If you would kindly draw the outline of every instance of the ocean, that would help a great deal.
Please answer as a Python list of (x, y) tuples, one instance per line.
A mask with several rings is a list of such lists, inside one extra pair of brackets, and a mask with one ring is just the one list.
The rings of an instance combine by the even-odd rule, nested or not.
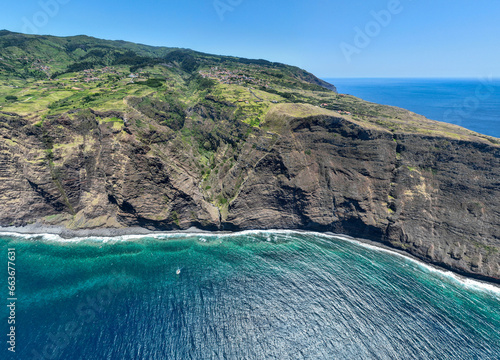
[[(127, 359), (394, 359), (498, 359), (500, 352), (500, 288), (438, 270), (400, 255), (343, 238), (324, 234), (286, 231), (250, 231), (231, 234), (167, 234), (97, 238), (62, 239), (55, 235), (24, 235), (0, 234), (4, 281), (2, 293), (4, 304), (0, 319), (3, 337), (0, 359), (122, 360)], [(15, 259), (10, 266), (15, 269), (15, 294), (8, 294), (7, 283), (8, 258), (13, 252)], [(14, 295), (15, 354), (9, 351), (9, 320), (12, 316), (11, 300)]]
[(397, 79), (375, 78), (353, 78), (324, 79), (337, 87), (339, 93), (349, 94), (371, 102), (401, 107), (425, 116), (430, 119), (446, 122), (458, 125), (480, 133), (500, 138), (500, 79), (485, 78), (481, 79)]

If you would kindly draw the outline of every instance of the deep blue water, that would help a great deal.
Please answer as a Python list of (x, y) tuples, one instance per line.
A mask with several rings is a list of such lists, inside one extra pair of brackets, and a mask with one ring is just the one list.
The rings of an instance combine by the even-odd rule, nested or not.
[[(1, 359), (121, 360), (126, 359), (444, 359), (498, 359), (500, 352), (500, 290), (469, 280), (464, 281), (401, 256), (337, 238), (313, 233), (275, 232), (268, 231), (220, 235), (174, 235), (62, 240), (54, 236), (14, 237), (0, 234), (0, 245), (5, 271), (7, 248), (16, 248), (16, 341), (16, 355), (8, 354), (5, 335), (0, 355)], [(0, 318), (2, 333), (7, 334), (7, 311), (5, 306)], [(7, 299), (7, 291), (4, 285), (1, 296)]]
[(477, 132), (491, 136), (500, 137), (500, 80), (496, 79), (397, 79), (363, 78), (349, 79), (344, 77), (337, 79), (324, 79), (336, 86), (339, 92), (356, 96), (368, 101), (388, 105), (396, 106), (407, 109), (425, 116), (430, 119), (456, 124)]

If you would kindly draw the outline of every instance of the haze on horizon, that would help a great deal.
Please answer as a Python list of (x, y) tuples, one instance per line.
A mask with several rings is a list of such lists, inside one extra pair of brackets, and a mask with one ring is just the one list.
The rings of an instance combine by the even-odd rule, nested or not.
[(307, 3), (295, 0), (277, 0), (273, 2), (258, 0), (213, 0), (195, 1), (149, 0), (140, 3), (128, 0), (115, 4), (93, 0), (82, 1), (68, 0), (27, 0), (22, 3), (6, 2), (0, 17), (0, 27), (17, 32), (66, 36), (82, 34), (104, 39), (123, 40), (158, 46), (181, 47), (214, 54), (267, 59), (301, 67), (322, 78), (350, 77), (500, 77), (500, 49), (497, 45), (500, 34), (500, 2), (493, 0), (475, 2), (468, 0), (441, 1), (381, 0), (348, 2), (317, 0)]

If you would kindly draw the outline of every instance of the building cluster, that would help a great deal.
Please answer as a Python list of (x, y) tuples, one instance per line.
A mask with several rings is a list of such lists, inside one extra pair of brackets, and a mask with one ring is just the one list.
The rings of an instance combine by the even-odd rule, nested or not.
[(83, 81), (87, 83), (92, 82), (104, 80), (100, 77), (100, 75), (107, 74), (111, 74), (118, 75), (118, 73), (114, 68), (108, 67), (102, 67), (104, 68), (96, 69), (89, 69), (83, 70), (83, 77), (73, 77), (69, 79), (70, 81), (75, 82)]
[(251, 84), (269, 87), (269, 83), (266, 82), (260, 79), (256, 79), (253, 77), (248, 76), (238, 71), (234, 71), (222, 68), (212, 66), (210, 70), (200, 70), (199, 73), (203, 78), (209, 78), (217, 81), (223, 84), (234, 84), (238, 85)]
[(40, 59), (36, 59), (32, 62), (31, 67), (33, 69), (35, 69), (45, 73), (48, 76), (46, 77), (50, 77), (50, 72), (51, 68), (47, 65)]

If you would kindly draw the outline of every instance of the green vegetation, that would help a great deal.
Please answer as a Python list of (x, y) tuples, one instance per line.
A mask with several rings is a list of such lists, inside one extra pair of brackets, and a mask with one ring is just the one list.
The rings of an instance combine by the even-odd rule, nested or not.
[(499, 251), (497, 247), (493, 246), (486, 245), (473, 240), (472, 239), (472, 244), (477, 248), (481, 248), (485, 250), (486, 251), (486, 255), (489, 256), (498, 252)]
[(166, 79), (159, 79), (155, 78), (153, 79), (149, 79), (143, 82), (139, 82), (138, 84), (142, 84), (148, 86), (152, 88), (156, 88), (160, 87), (164, 84), (165, 80)]
[[(5, 114), (18, 114), (30, 119), (32, 125), (39, 130), (54, 129), (56, 119), (65, 118), (64, 122), (56, 124), (60, 130), (84, 119), (86, 125), (78, 131), (90, 131), (95, 123), (108, 124), (108, 129), (121, 136), (135, 132), (138, 140), (148, 145), (177, 141), (179, 148), (191, 153), (208, 186), (213, 186), (220, 173), (227, 173), (234, 161), (226, 162), (251, 140), (254, 149), (258, 149), (257, 143), (252, 140), (252, 133), (258, 129), (279, 134), (289, 117), (325, 116), (343, 118), (369, 129), (376, 128), (391, 132), (396, 143), (397, 133), (418, 133), (455, 139), (479, 138), (494, 143), (496, 139), (477, 134), (453, 125), (434, 122), (402, 109), (370, 103), (349, 95), (337, 94), (333, 86), (296, 67), (272, 62), (206, 54), (190, 50), (148, 46), (124, 42), (101, 40), (85, 36), (65, 37), (26, 35), (2, 31), (0, 37), (0, 109)], [(43, 141), (47, 149), (63, 145), (54, 143), (55, 136), (46, 133)], [(439, 148), (449, 146), (451, 142), (443, 141)], [(435, 174), (435, 169), (423, 169)], [(306, 155), (311, 155), (311, 150), (305, 150)]]
[(171, 218), (174, 223), (178, 226), (180, 226), (180, 222), (178, 213), (176, 211), (172, 211), (171, 214)]

